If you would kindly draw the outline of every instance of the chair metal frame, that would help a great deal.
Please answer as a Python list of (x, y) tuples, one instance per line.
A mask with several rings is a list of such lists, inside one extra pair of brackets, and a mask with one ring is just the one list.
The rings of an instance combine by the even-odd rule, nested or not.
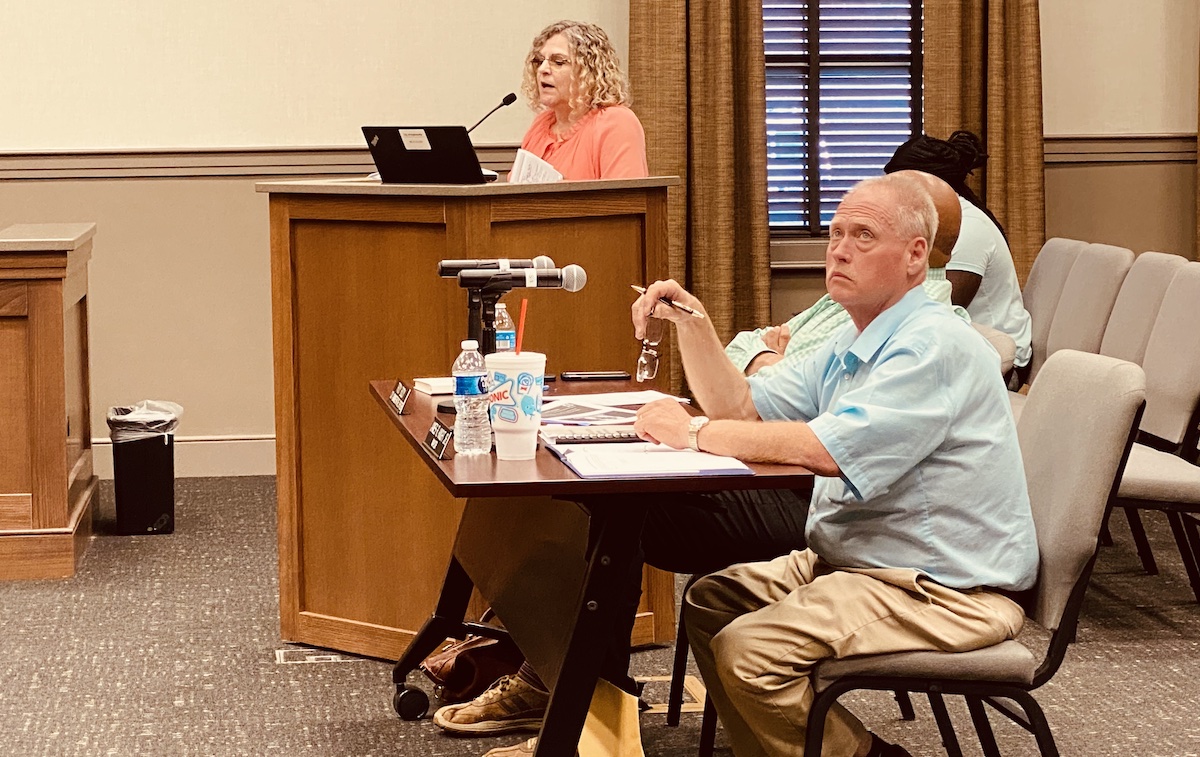
[[(947, 694), (963, 696), (966, 700), (977, 735), (986, 757), (1001, 757), (984, 705), (990, 706), (1034, 735), (1042, 757), (1057, 757), (1059, 753), (1045, 714), (1031, 693), (1051, 679), (1061, 666), (1069, 644), (1074, 641), (1079, 614), (1099, 549), (1099, 532), (1097, 546), (1074, 585), (1057, 628), (1052, 634), (1045, 657), (1028, 685), (1005, 681), (966, 680), (938, 677), (882, 676), (848, 676), (838, 679), (816, 694), (807, 721), (807, 740), (804, 751), (805, 757), (820, 757), (823, 743), (825, 718), (830, 708), (843, 693), (859, 689), (905, 691), (929, 694), (929, 698), (948, 757), (962, 757), (962, 751), (942, 697)], [(1106, 509), (1111, 508), (1116, 500), (1121, 477), (1133, 445), (1145, 406), (1144, 401), (1135, 414), (1107, 501)], [(1004, 703), (1005, 699), (1017, 702), (1020, 710)]]
[[(1167, 518), (1195, 598), (1200, 604), (1200, 517), (1200, 502), (1177, 502), (1117, 497), (1112, 507), (1123, 509), (1130, 526), (1135, 546), (1144, 569), (1150, 575), (1157, 575), (1159, 571), (1138, 512), (1142, 510), (1163, 512)], [(1200, 402), (1190, 415), (1184, 436), (1178, 445), (1145, 432), (1139, 433), (1138, 442), (1159, 451), (1177, 456), (1193, 466), (1197, 465), (1200, 453), (1196, 446), (1200, 440)]]

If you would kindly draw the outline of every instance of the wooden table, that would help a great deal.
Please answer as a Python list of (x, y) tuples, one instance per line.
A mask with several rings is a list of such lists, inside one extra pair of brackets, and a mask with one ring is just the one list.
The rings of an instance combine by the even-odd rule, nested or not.
[[(416, 454), (455, 498), (469, 498), (436, 608), (397, 663), (393, 675), (396, 710), (408, 720), (421, 716), (428, 704), (423, 692), (406, 686), (407, 675), (448, 637), (462, 638), (468, 631), (494, 635), (496, 630), (464, 622), (470, 594), (476, 585), (496, 609), (507, 629), (552, 692), (537, 744), (537, 757), (574, 755), (604, 657), (615, 622), (624, 577), (630, 575), (637, 557), (641, 530), (649, 507), (670, 493), (768, 489), (812, 489), (813, 475), (803, 467), (753, 464), (754, 476), (706, 476), (648, 479), (581, 479), (541, 446), (530, 461), (500, 461), (493, 455), (437, 459), (423, 443), (437, 414), (434, 398), (415, 392), (408, 397), (404, 415), (398, 415), (388, 399), (396, 381), (373, 381), (370, 391)], [(579, 513), (587, 519), (578, 574), (555, 562), (554, 569), (533, 577), (505, 564), (508, 541), (528, 533), (521, 519), (537, 524), (540, 534), (553, 533), (552, 519)], [(557, 383), (546, 396), (638, 389), (632, 382)], [(560, 501), (539, 506), (536, 499), (528, 500), (536, 513), (525, 512), (523, 502), (504, 498), (541, 496), (578, 503), (578, 509)], [(502, 600), (499, 594), (535, 592), (536, 598)], [(557, 609), (546, 601), (548, 594), (559, 598)], [(451, 426), (454, 417), (445, 414), (439, 419)], [(525, 564), (549, 565), (545, 560)]]

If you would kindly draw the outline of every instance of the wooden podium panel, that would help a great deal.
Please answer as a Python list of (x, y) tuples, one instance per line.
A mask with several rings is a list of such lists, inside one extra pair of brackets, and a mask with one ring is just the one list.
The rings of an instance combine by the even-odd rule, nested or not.
[(87, 335), (87, 275), (95, 224), (20, 224), (0, 231), (0, 580), (71, 577), (91, 535), (92, 510), (97, 484), (92, 462)]
[[(515, 316), (522, 297), (529, 299), (525, 347), (547, 353), (547, 371), (634, 368), (640, 349), (629, 322), (630, 285), (667, 275), (666, 189), (676, 178), (550, 184), (546, 185), (409, 186), (350, 180), (267, 183), (257, 187), (270, 195), (279, 537), (281, 633), (287, 640), (396, 660), (435, 606), (464, 500), (455, 500), (405, 447), (368, 392), (369, 381), (383, 377), (447, 375), (466, 332), (467, 293), (453, 280), (436, 277), (437, 262), (446, 259), (551, 256), (559, 266), (576, 263), (587, 271), (588, 283), (581, 292), (516, 289), (504, 299)], [(648, 570), (644, 605), (635, 634), (635, 643), (668, 642), (674, 630), (673, 576)]]

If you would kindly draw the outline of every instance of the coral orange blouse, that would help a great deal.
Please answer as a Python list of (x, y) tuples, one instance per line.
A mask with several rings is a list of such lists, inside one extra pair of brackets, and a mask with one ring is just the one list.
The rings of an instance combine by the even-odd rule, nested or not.
[(521, 147), (548, 162), (568, 180), (580, 180), (647, 177), (648, 173), (644, 131), (636, 115), (626, 106), (610, 106), (595, 109), (581, 118), (572, 131), (563, 138), (553, 134), (551, 128), (556, 122), (555, 112), (548, 110), (538, 113), (526, 134)]

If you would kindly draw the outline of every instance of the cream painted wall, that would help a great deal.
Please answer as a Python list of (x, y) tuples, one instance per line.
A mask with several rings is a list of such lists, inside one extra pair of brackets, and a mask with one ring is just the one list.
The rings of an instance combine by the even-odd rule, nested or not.
[(1041, 0), (1040, 7), (1042, 31), (1044, 121), (1046, 135), (1193, 134), (1197, 132), (1197, 105), (1200, 38), (1200, 2), (1193, 0)]
[[(0, 228), (16, 222), (97, 221), (89, 283), (92, 421), (94, 437), (107, 438), (106, 408), (146, 399), (172, 400), (186, 409), (177, 437), (177, 468), (181, 475), (203, 475), (271, 473), (274, 469), (273, 377), (267, 201), (247, 178), (102, 181), (0, 182)], [(111, 449), (102, 442), (95, 449), (98, 474), (111, 478)]]
[[(367, 123), (472, 123), (520, 83), (522, 62), (533, 34), (560, 17), (599, 22), (622, 52), (627, 51), (628, 0), (560, 0), (552, 5), (522, 0), (446, 0), (363, 0), (350, 4), (313, 0), (208, 0), (196, 4), (155, 0), (14, 0), (1, 6), (0, 99), (10, 117), (0, 119), (0, 145), (5, 150), (302, 146), (341, 146), (361, 143), (360, 126)], [(474, 134), (477, 143), (519, 141), (530, 115), (519, 103), (495, 115)]]
[[(599, 22), (623, 54), (628, 45), (628, 0), (562, 0), (551, 7), (528, 0), (488, 1), (367, 0), (353, 5), (303, 0), (214, 0), (192, 5), (143, 0), (49, 0), (1, 3), (0, 101), (9, 117), (0, 120), (0, 228), (19, 222), (94, 221), (98, 224), (91, 270), (90, 317), (92, 400), (97, 472), (111, 478), (111, 454), (103, 412), (109, 406), (150, 398), (174, 400), (186, 408), (175, 446), (178, 476), (272, 474), (275, 461), (267, 197), (254, 192), (254, 162), (272, 156), (205, 155), (204, 148), (354, 146), (361, 144), (360, 126), (366, 122), (472, 123), (519, 84), (521, 65), (533, 34), (563, 17)], [(473, 135), (478, 145), (519, 142), (532, 114), (519, 103), (498, 113)], [(179, 152), (180, 178), (150, 178), (166, 158), (136, 154), (156, 147)], [(22, 153), (134, 149), (132, 156), (30, 157)], [(198, 176), (225, 160), (247, 169), (216, 169), (225, 179)], [(39, 180), (25, 180), (20, 172), (31, 163), (45, 168)], [(108, 167), (100, 174), (87, 167), (95, 162)]]

